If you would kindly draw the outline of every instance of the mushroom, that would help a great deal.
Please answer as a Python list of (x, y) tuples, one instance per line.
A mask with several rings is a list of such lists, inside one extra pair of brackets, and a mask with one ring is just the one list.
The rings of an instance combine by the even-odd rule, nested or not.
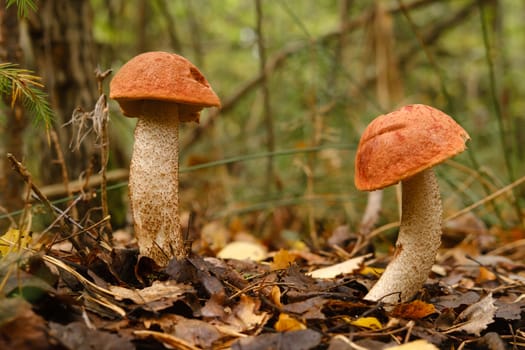
[(378, 117), (371, 122), (363, 133), (356, 153), (355, 170), (355, 185), (360, 190), (373, 191), (401, 182), (402, 192), (402, 212), (399, 232), (394, 255), (381, 277), (364, 298), (375, 302), (380, 300), (386, 303), (404, 302), (412, 298), (424, 284), (429, 274), (441, 242), (442, 224), (442, 207), (438, 183), (432, 167), (465, 150), (465, 142), (470, 138), (467, 132), (448, 115), (432, 107), (416, 103)]
[(183, 237), (180, 231), (178, 188), (179, 121), (198, 121), (200, 112), (205, 107), (220, 107), (220, 101), (201, 72), (185, 58), (175, 54), (163, 52), (147, 52), (133, 58), (122, 66), (110, 83), (110, 97), (118, 102), (122, 111), (125, 116), (139, 118), (134, 132), (135, 138), (129, 176), (129, 197), (140, 254), (151, 258), (160, 266), (165, 266), (170, 259), (186, 257)]

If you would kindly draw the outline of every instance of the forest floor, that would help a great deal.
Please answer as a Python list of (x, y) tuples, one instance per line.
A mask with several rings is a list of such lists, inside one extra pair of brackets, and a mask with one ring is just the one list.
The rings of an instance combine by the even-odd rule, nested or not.
[[(392, 305), (362, 300), (392, 255), (374, 258), (371, 241), (363, 241), (346, 227), (337, 228), (328, 240), (332, 246), (316, 251), (305, 247), (266, 252), (263, 244), (254, 239), (229, 243), (219, 254), (213, 254), (201, 244), (197, 244), (187, 259), (170, 262), (166, 268), (159, 268), (150, 260), (138, 257), (135, 240), (125, 231), (114, 231), (112, 246), (102, 245), (86, 254), (79, 254), (67, 241), (53, 245), (52, 249), (21, 253), (4, 251), (0, 264), (4, 297), (0, 302), (0, 348), (7, 349), (326, 349), (334, 350), (365, 349), (525, 349), (525, 282), (525, 236), (522, 230), (485, 229), (473, 215), (469, 220), (459, 220), (444, 228), (444, 245), (424, 287), (412, 302)], [(1, 239), (8, 241), (20, 233), (12, 229)], [(248, 254), (252, 259), (234, 259)], [(18, 237), (21, 246), (28, 243)]]

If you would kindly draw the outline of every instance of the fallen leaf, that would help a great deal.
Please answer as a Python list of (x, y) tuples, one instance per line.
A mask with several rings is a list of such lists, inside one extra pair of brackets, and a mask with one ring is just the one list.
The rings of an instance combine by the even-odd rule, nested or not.
[(3, 257), (10, 252), (17, 252), (24, 248), (28, 247), (31, 242), (31, 237), (28, 232), (19, 230), (14, 228), (9, 228), (7, 232), (4, 235), (0, 236), (0, 252)]
[(260, 244), (253, 242), (236, 241), (228, 244), (217, 253), (217, 257), (223, 259), (230, 259), (261, 261), (267, 257), (267, 251), (265, 247)]
[(226, 324), (233, 330), (237, 332), (246, 332), (264, 324), (269, 317), (267, 313), (259, 311), (260, 301), (256, 299), (253, 299), (243, 293), (240, 297), (240, 302), (232, 308), (231, 312), (226, 315), (222, 320)]
[(397, 318), (412, 319), (421, 319), (430, 315), (436, 312), (434, 305), (426, 303), (420, 300), (417, 300), (407, 303), (400, 304), (395, 306), (391, 313), (392, 316)]
[(279, 316), (278, 320), (275, 324), (274, 326), (275, 330), (279, 332), (292, 331), (303, 330), (307, 328), (305, 324), (298, 320), (285, 313), (281, 313)]
[(321, 297), (317, 296), (304, 300), (293, 303), (288, 304), (283, 306), (283, 310), (287, 312), (299, 315), (305, 319), (317, 319), (317, 320), (326, 318), (322, 311), (322, 306), (328, 301)]
[[(180, 299), (185, 293), (190, 293), (194, 290), (191, 286), (179, 283), (173, 280), (168, 280), (166, 281), (154, 281), (152, 285), (143, 289), (131, 289), (118, 286), (110, 286), (109, 289), (115, 298), (115, 299), (120, 300), (128, 299), (132, 301), (137, 305), (147, 305), (154, 311), (158, 311), (166, 308), (172, 305), (176, 301)], [(158, 302), (157, 306), (152, 304)]]
[(418, 340), (396, 346), (387, 348), (384, 350), (440, 350), (436, 346), (430, 343), (425, 340)]
[(322, 278), (326, 279), (330, 278), (334, 278), (340, 275), (346, 274), (350, 274), (362, 268), (364, 261), (371, 255), (367, 254), (359, 257), (353, 258), (343, 262), (327, 267), (322, 268), (312, 271), (306, 274), (314, 278)]
[(171, 335), (161, 332), (145, 330), (138, 330), (133, 332), (134, 335), (141, 339), (152, 338), (156, 339), (157, 341), (165, 344), (169, 346), (174, 349), (185, 350), (200, 350), (200, 349), (190, 344), (183, 340)]
[(168, 314), (163, 316), (161, 321), (159, 323), (164, 332), (184, 341), (188, 344), (202, 348), (212, 348), (214, 343), (220, 339), (222, 335), (214, 325), (204, 321), (196, 319), (189, 319), (178, 315)]
[(383, 328), (380, 322), (377, 318), (373, 317), (362, 317), (357, 319), (350, 322), (350, 324), (358, 327), (376, 330)]
[(276, 306), (281, 307), (282, 307), (281, 298), (281, 292), (278, 286), (274, 285), (271, 290), (270, 296), (271, 296), (272, 301)]
[(84, 322), (74, 322), (66, 325), (62, 325), (58, 323), (50, 322), (51, 335), (56, 338), (69, 349), (84, 350), (98, 349), (103, 350), (119, 349), (126, 350), (131, 350), (136, 348), (131, 341), (116, 334), (105, 331), (101, 331), (88, 328)]
[(497, 308), (494, 304), (494, 299), (491, 294), (489, 294), (476, 303), (469, 306), (457, 317), (456, 322), (462, 322), (446, 330), (446, 333), (462, 331), (479, 336), (481, 331), (485, 329), (487, 325), (493, 322), (495, 313)]
[(476, 283), (481, 283), (489, 281), (493, 281), (497, 279), (497, 277), (495, 274), (485, 267), (481, 266), (480, 268), (479, 266), (479, 273), (476, 279)]
[(243, 338), (234, 343), (231, 350), (266, 350), (270, 349), (275, 350), (306, 350), (314, 348), (320, 344), (321, 340), (321, 334), (315, 331), (308, 329), (304, 330), (265, 334)]
[(30, 304), (21, 298), (4, 298), (0, 300), (0, 348), (5, 349), (30, 350), (28, 349), (42, 350), (51, 348), (45, 326), (46, 322), (43, 318), (32, 311)]
[(522, 311), (525, 307), (525, 301), (520, 301), (508, 303), (504, 302), (500, 299), (494, 304), (497, 308), (496, 312), (495, 317), (500, 318), (507, 320), (520, 320)]
[(287, 269), (295, 260), (295, 256), (289, 253), (289, 251), (284, 249), (281, 249), (274, 255), (273, 260), (270, 266), (271, 271)]
[(442, 308), (456, 308), (462, 305), (470, 305), (478, 301), (480, 297), (475, 291), (469, 291), (465, 293), (459, 293), (443, 296), (439, 298), (434, 304), (435, 305)]
[(386, 270), (384, 268), (380, 268), (376, 267), (365, 266), (359, 270), (359, 274), (362, 275), (367, 276), (365, 275), (370, 275), (378, 277), (382, 275), (381, 274)]

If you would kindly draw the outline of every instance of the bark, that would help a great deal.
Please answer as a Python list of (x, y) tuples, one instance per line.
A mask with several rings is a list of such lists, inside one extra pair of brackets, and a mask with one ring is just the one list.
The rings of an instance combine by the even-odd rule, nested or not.
[[(3, 114), (5, 118), (4, 129), (0, 130), (0, 168), (0, 205), (9, 212), (23, 208), (23, 203), (22, 194), (24, 187), (23, 181), (15, 172), (11, 170), (6, 154), (11, 152), (16, 158), (22, 159), (24, 145), (23, 138), (23, 134), (27, 125), (27, 121), (23, 109), (18, 102), (11, 108), (11, 96), (3, 96), (4, 108)], [(12, 6), (8, 8), (0, 5), (0, 60), (4, 62), (18, 63), (22, 63), (23, 57), (19, 42), (19, 23), (16, 6)], [(10, 222), (0, 222), (0, 232), (1, 234)]]
[[(43, 77), (52, 107), (56, 115), (55, 125), (61, 145), (62, 150), (67, 150), (74, 133), (71, 127), (62, 127), (71, 117), (74, 110), (78, 107), (88, 111), (93, 109), (98, 97), (96, 81), (94, 73), (95, 69), (96, 52), (92, 34), (92, 27), (93, 15), (89, 0), (43, 0), (38, 2), (38, 11), (30, 16), (28, 22), (28, 27), (30, 42), (38, 74)], [(70, 177), (75, 178), (87, 167), (87, 163), (95, 151), (93, 147), (94, 142), (84, 142), (78, 151), (64, 152)], [(49, 183), (56, 182), (60, 177), (60, 167), (48, 166), (53, 160), (50, 149), (47, 145), (39, 150), (44, 153), (42, 161), (44, 171), (41, 175), (42, 182)]]

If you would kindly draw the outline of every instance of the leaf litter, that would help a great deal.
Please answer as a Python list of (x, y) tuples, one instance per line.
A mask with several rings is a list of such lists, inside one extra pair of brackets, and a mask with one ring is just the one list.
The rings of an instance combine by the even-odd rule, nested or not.
[[(441, 348), (488, 349), (518, 348), (524, 344), (525, 278), (524, 256), (511, 247), (508, 254), (494, 254), (484, 245), (485, 240), (464, 240), (442, 250), (427, 283), (413, 301), (397, 305), (385, 305), (380, 302), (363, 301), (363, 297), (375, 282), (386, 263), (375, 259), (366, 246), (351, 256), (333, 245), (320, 251), (283, 249), (246, 259), (244, 248), (237, 252), (242, 259), (236, 259), (236, 247), (263, 247), (263, 242), (252, 242), (248, 245), (225, 244), (234, 248), (221, 257), (192, 253), (187, 259), (171, 261), (166, 268), (160, 268), (146, 258), (139, 258), (133, 244), (118, 243), (110, 252), (103, 249), (91, 252), (88, 259), (62, 250), (58, 244), (45, 253), (31, 250), (31, 242), (7, 249), (0, 263), (0, 275), (5, 297), (0, 300), (0, 348), (33, 349), (222, 349), (437, 349)], [(344, 244), (353, 245), (352, 238)]]

